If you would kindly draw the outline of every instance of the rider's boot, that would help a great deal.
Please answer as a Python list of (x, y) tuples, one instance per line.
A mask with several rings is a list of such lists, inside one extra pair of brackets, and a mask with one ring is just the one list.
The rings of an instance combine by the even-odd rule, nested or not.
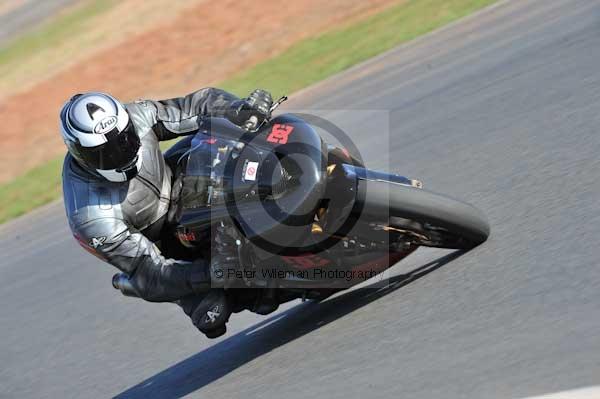
[(226, 333), (226, 324), (232, 312), (232, 308), (230, 299), (223, 289), (213, 288), (204, 297), (196, 296), (191, 296), (178, 300), (177, 303), (191, 319), (194, 325), (209, 338), (216, 338)]
[(191, 316), (192, 321), (195, 326), (209, 338), (216, 338), (226, 333), (226, 324), (232, 312), (230, 301), (226, 293), (223, 289), (212, 289), (207, 296), (202, 299), (202, 300), (194, 310)]
[(235, 279), (231, 278), (239, 268), (240, 264), (238, 253), (238, 244), (236, 241), (237, 232), (234, 227), (228, 224), (222, 222), (216, 227), (213, 238), (214, 244), (212, 248), (210, 266), (211, 279), (213, 287), (224, 288), (230, 288), (237, 285)]
[(234, 308), (231, 297), (226, 290), (234, 281), (229, 281), (228, 277), (232, 270), (236, 270), (239, 265), (235, 235), (235, 228), (222, 222), (217, 228), (213, 237), (214, 244), (209, 267), (211, 278), (211, 288), (207, 295), (200, 300), (186, 307), (182, 306), (186, 312), (191, 318), (195, 326), (209, 338), (215, 338), (226, 333), (226, 324)]

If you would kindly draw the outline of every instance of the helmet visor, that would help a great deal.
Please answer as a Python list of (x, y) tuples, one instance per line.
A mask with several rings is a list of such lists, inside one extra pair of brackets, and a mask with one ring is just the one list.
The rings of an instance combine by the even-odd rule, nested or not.
[(125, 129), (119, 133), (117, 129), (105, 134), (107, 142), (97, 147), (82, 147), (78, 148), (78, 154), (85, 166), (93, 169), (106, 170), (124, 169), (128, 166), (135, 162), (140, 145), (140, 140), (131, 121), (131, 119)]

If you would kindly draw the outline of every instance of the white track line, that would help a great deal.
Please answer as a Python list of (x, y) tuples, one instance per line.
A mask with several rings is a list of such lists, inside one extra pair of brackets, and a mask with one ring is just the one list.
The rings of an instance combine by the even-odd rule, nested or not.
[(564, 391), (532, 397), (524, 398), (522, 399), (600, 399), (600, 386), (593, 386), (589, 387)]

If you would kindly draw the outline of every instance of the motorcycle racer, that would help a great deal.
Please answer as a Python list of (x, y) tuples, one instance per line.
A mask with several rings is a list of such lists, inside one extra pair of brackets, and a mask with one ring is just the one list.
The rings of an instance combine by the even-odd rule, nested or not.
[(232, 311), (223, 289), (211, 288), (210, 261), (216, 267), (223, 267), (222, 262), (235, 262), (236, 253), (226, 246), (227, 238), (217, 236), (218, 254), (210, 260), (201, 258), (190, 261), (165, 257), (156, 243), (162, 240), (168, 240), (167, 217), (171, 200), (171, 187), (173, 172), (163, 157), (158, 142), (196, 133), (207, 117), (223, 117), (238, 125), (249, 127), (256, 126), (269, 117), (272, 101), (271, 94), (263, 90), (254, 90), (246, 99), (239, 99), (231, 94), (217, 88), (205, 88), (183, 97), (158, 101), (142, 100), (126, 104), (105, 93), (90, 92), (73, 96), (63, 107), (60, 113), (61, 134), (68, 149), (63, 166), (63, 190), (66, 212), (70, 227), (77, 241), (89, 252), (116, 267), (128, 276), (136, 295), (150, 302), (178, 302), (195, 326), (209, 337), (219, 336), (226, 332), (225, 325)]

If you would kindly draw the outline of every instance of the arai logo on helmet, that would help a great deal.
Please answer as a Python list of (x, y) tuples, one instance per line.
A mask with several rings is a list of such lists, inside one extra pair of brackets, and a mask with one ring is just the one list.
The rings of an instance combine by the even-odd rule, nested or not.
[(102, 134), (107, 132), (113, 129), (117, 124), (118, 120), (116, 116), (109, 116), (104, 118), (99, 122), (98, 122), (94, 128), (94, 133), (98, 134)]

